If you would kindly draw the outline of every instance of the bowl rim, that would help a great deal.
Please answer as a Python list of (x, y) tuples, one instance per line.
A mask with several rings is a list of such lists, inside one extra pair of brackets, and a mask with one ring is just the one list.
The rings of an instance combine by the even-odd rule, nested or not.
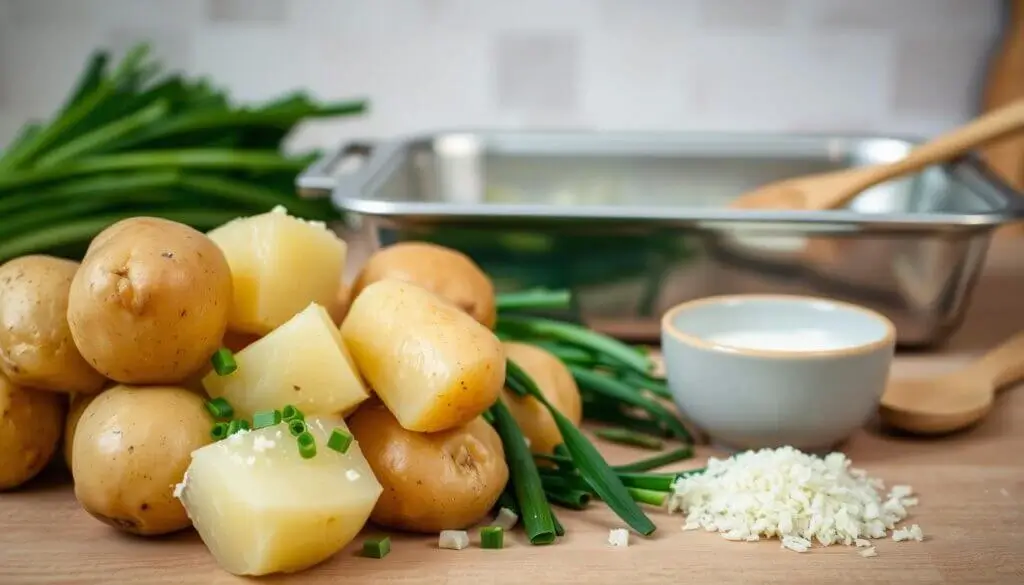
[[(896, 330), (894, 323), (887, 317), (876, 311), (856, 304), (824, 297), (789, 294), (726, 294), (710, 296), (683, 302), (672, 307), (663, 314), (661, 321), (662, 332), (674, 337), (682, 343), (711, 351), (755, 357), (762, 357), (800, 359), (861, 355), (873, 352), (887, 346), (895, 348)], [(883, 325), (885, 333), (881, 338), (864, 343), (833, 349), (809, 350), (772, 349), (756, 349), (716, 344), (702, 337), (685, 333), (674, 324), (675, 318), (680, 314), (700, 306), (719, 304), (731, 301), (772, 301), (772, 300), (814, 304), (827, 303), (851, 312), (858, 313)]]

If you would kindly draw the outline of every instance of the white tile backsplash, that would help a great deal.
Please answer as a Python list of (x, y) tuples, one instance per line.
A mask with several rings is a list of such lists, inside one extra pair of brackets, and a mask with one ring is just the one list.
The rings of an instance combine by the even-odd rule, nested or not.
[(212, 77), (242, 100), (264, 99), (301, 87), (323, 98), (369, 97), (372, 110), (367, 117), (305, 126), (294, 141), (299, 147), (333, 142), (345, 137), (378, 137), (446, 127), (572, 127), (634, 129), (891, 132), (928, 135), (953, 125), (973, 115), (985, 56), (998, 35), (999, 0), (523, 0), (37, 0), (0, 0), (0, 145), (12, 137), (23, 120), (48, 115), (61, 104), (92, 49), (101, 45), (122, 49), (139, 38), (152, 38), (156, 54), (169, 65)]

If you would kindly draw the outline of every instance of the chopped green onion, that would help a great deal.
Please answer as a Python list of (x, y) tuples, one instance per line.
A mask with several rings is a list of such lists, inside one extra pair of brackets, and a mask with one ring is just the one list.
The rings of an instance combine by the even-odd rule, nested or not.
[(292, 419), (288, 424), (289, 431), (293, 436), (298, 437), (304, 433), (308, 432), (307, 427), (304, 421), (300, 419)]
[(663, 447), (663, 442), (658, 438), (634, 432), (626, 429), (616, 428), (604, 428), (595, 430), (594, 434), (598, 437), (611, 442), (640, 447), (647, 449), (658, 450)]
[(217, 350), (212, 356), (211, 361), (214, 371), (220, 376), (226, 376), (237, 370), (237, 364), (230, 349), (223, 347)]
[(253, 416), (253, 428), (259, 429), (276, 425), (282, 421), (282, 416), (280, 410), (273, 410), (256, 412)]
[(661, 467), (680, 461), (692, 458), (694, 453), (692, 447), (687, 446), (627, 464), (616, 466), (613, 469), (618, 472), (640, 472)]
[(227, 433), (229, 437), (230, 436), (241, 431), (249, 429), (249, 425), (248, 421), (241, 419), (232, 419), (228, 424), (228, 429)]
[(331, 449), (343, 454), (346, 453), (353, 440), (353, 436), (349, 433), (336, 427), (332, 432), (327, 442), (327, 446)]
[(485, 526), (480, 529), (481, 548), (488, 549), (499, 549), (503, 548), (503, 540), (504, 530), (499, 526)]
[(305, 459), (309, 459), (314, 457), (317, 453), (315, 441), (314, 437), (308, 431), (302, 433), (297, 436), (297, 442), (300, 454)]
[(229, 427), (228, 423), (222, 422), (218, 422), (213, 425), (211, 432), (211, 438), (215, 441), (219, 441), (227, 437), (229, 433), (228, 434)]
[(304, 420), (304, 416), (302, 412), (293, 405), (286, 405), (281, 411), (281, 416), (283, 421), (290, 421), (294, 419)]
[(389, 537), (386, 536), (378, 539), (367, 539), (363, 544), (363, 556), (377, 559), (381, 559), (390, 553), (391, 545)]
[(206, 408), (215, 419), (230, 419), (234, 414), (233, 408), (227, 400), (221, 397), (206, 402)]

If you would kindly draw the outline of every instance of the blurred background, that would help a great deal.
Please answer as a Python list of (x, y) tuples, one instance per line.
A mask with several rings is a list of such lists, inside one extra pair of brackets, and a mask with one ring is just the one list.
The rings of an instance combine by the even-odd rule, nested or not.
[(812, 131), (930, 135), (968, 119), (978, 111), (986, 61), (999, 36), (1001, 1), (991, 0), (339, 0), (0, 0), (0, 146), (4, 145), (27, 119), (49, 117), (61, 104), (91, 51), (100, 46), (122, 51), (140, 40), (151, 42), (154, 55), (169, 66), (206, 76), (240, 100), (263, 100), (299, 87), (322, 99), (366, 96), (370, 103), (369, 115), (308, 124), (293, 138), (299, 146), (333, 144), (346, 137), (380, 137), (451, 126), (689, 130)]

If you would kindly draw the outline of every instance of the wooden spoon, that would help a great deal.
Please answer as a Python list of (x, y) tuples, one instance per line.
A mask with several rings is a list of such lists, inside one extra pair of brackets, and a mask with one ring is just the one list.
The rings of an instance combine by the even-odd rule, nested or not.
[(752, 209), (777, 209), (822, 210), (840, 207), (865, 190), (892, 179), (917, 172), (931, 165), (952, 160), (980, 146), (988, 144), (1015, 133), (1024, 130), (1024, 98), (994, 110), (955, 130), (940, 136), (915, 148), (903, 159), (890, 163), (860, 167), (784, 180), (766, 185), (740, 196), (729, 205), (733, 208)]
[(919, 434), (940, 434), (962, 429), (982, 419), (991, 409), (996, 392), (1024, 379), (1024, 333), (1018, 333), (972, 364), (955, 372), (938, 377), (923, 379), (891, 380), (881, 400), (880, 412), (883, 422), (893, 427)]

